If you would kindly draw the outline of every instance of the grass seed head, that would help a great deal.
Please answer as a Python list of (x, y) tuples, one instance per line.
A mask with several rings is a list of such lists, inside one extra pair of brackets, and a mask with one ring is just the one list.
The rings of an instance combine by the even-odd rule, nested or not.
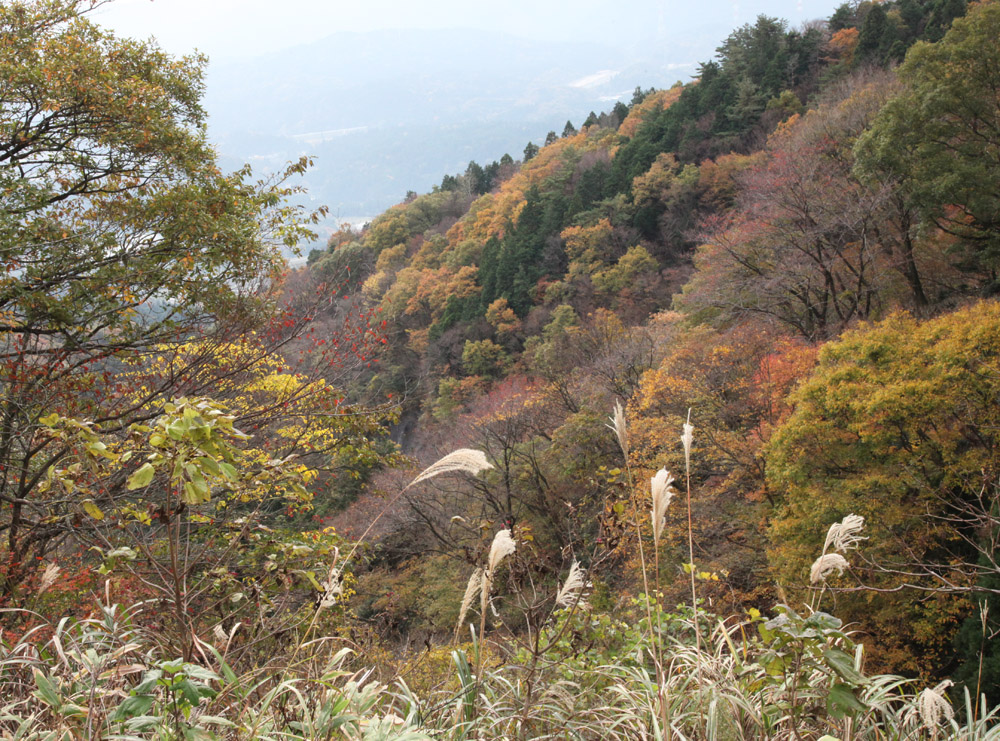
[(837, 553), (828, 553), (819, 557), (812, 565), (810, 575), (810, 580), (812, 584), (817, 584), (826, 580), (827, 576), (835, 570), (841, 575), (849, 565), (845, 558), (841, 555)]
[(926, 730), (932, 733), (936, 732), (942, 720), (951, 720), (954, 716), (954, 711), (950, 703), (945, 696), (945, 692), (953, 683), (949, 680), (944, 680), (935, 687), (924, 689), (918, 697), (917, 702), (920, 718)]
[(456, 641), (462, 625), (474, 599), (483, 587), (483, 569), (477, 567), (471, 575), (466, 588), (460, 608), (460, 612), (456, 628)]
[(458, 449), (440, 459), (420, 473), (411, 483), (412, 485), (445, 473), (454, 472), (467, 472), (475, 475), (484, 470), (493, 468), (482, 451), (467, 449)]
[(864, 517), (849, 513), (841, 522), (832, 524), (829, 529), (824, 543), (823, 552), (825, 553), (831, 550), (845, 553), (849, 550), (856, 548), (859, 543), (867, 538), (859, 535), (865, 524)]
[(688, 470), (690, 470), (690, 457), (693, 440), (693, 426), (690, 422), (690, 408), (688, 411), (687, 421), (683, 425), (683, 432), (681, 438), (680, 438), (684, 448), (686, 465)]
[(489, 603), (489, 598), (492, 588), (496, 570), (504, 558), (514, 553), (516, 549), (516, 544), (509, 529), (504, 529), (497, 532), (492, 542), (488, 559), (488, 565), (483, 577), (481, 591), (481, 608), (484, 615)]
[(574, 561), (565, 582), (555, 598), (557, 607), (570, 608), (575, 604), (581, 609), (587, 609), (588, 605), (584, 598), (583, 592), (591, 587), (591, 583), (586, 580), (585, 571), (580, 566), (578, 562)]
[(629, 454), (629, 446), (627, 426), (624, 409), (620, 402), (616, 400), (613, 414), (610, 418), (611, 424), (605, 425), (615, 433), (624, 456), (627, 461)]
[(651, 478), (652, 516), (653, 525), (654, 543), (658, 545), (665, 523), (665, 517), (667, 509), (672, 499), (678, 493), (672, 485), (675, 479), (664, 467)]

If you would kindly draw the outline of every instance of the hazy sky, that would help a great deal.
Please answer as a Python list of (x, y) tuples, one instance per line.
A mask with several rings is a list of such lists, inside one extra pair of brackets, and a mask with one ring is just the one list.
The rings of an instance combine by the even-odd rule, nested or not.
[(163, 48), (174, 53), (186, 53), (196, 48), (215, 59), (250, 56), (324, 38), (339, 31), (369, 31), (388, 28), (477, 28), (504, 31), (533, 39), (605, 41), (619, 46), (638, 36), (667, 38), (683, 35), (686, 29), (709, 23), (722, 24), (727, 30), (751, 21), (760, 13), (786, 18), (794, 27), (805, 21), (828, 16), (840, 0), (703, 0), (697, 3), (684, 0), (504, 0), (495, 3), (468, 0), (117, 0), (96, 10), (92, 17), (123, 35), (144, 38), (155, 35)]

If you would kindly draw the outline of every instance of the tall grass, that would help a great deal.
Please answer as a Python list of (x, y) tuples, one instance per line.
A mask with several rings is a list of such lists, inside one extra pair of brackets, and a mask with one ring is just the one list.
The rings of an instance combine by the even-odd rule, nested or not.
[[(237, 670), (226, 659), (237, 626), (197, 641), (194, 661), (181, 661), (139, 618), (156, 604), (115, 605), (108, 590), (95, 605), (96, 618), (48, 620), (11, 643), (0, 643), (0, 739), (282, 739), (660, 739), (722, 741), (962, 739), (966, 741), (1000, 741), (998, 709), (980, 712), (980, 701), (966, 693), (956, 711), (942, 685), (929, 688), (898, 676), (864, 676), (864, 653), (834, 616), (818, 611), (827, 579), (849, 566), (848, 554), (862, 544), (863, 519), (851, 515), (832, 525), (810, 576), (817, 587), (814, 605), (801, 612), (783, 606), (771, 620), (758, 614), (724, 617), (708, 614), (699, 603), (693, 579), (691, 603), (668, 613), (659, 596), (659, 556), (665, 510), (675, 493), (665, 469), (651, 479), (649, 514), (655, 554), (651, 574), (642, 558), (645, 593), (620, 602), (613, 615), (594, 612), (588, 602), (589, 575), (575, 560), (561, 584), (553, 586), (547, 616), (530, 641), (485, 635), (497, 571), (517, 547), (516, 532), (499, 530), (483, 566), (474, 572), (463, 598), (455, 641), (479, 597), (479, 631), (472, 630), (472, 644), (451, 650), (453, 677), (436, 688), (415, 692), (400, 679), (385, 685), (362, 666), (342, 639), (313, 637), (319, 614), (336, 600), (347, 558), (333, 560), (316, 608), (304, 617), (299, 642), (276, 663)], [(481, 455), (465, 450), (427, 469), (417, 479), (461, 470), (476, 474), (489, 465)], [(694, 561), (690, 456), (694, 430), (686, 423), (681, 440), (685, 452), (688, 513), (688, 557)], [(617, 407), (611, 426), (628, 460), (628, 433), (623, 410)], [(637, 546), (642, 547), (643, 527), (636, 520)]]

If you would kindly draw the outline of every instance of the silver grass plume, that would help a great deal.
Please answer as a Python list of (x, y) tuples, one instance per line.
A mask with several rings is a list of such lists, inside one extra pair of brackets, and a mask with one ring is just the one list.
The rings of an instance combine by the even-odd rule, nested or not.
[(329, 608), (335, 605), (343, 593), (343, 584), (341, 570), (335, 568), (330, 571), (327, 579), (320, 582), (320, 586), (323, 588), (324, 592), (318, 604), (318, 608)]
[(687, 420), (683, 425), (683, 432), (680, 439), (684, 447), (685, 459), (687, 470), (690, 471), (690, 457), (693, 440), (693, 431), (694, 427), (690, 423), (690, 415), (691, 411), (689, 408), (688, 413)]
[(468, 472), (474, 475), (484, 470), (493, 468), (482, 451), (467, 449), (459, 449), (445, 456), (421, 472), (410, 484), (410, 486), (445, 473), (460, 471)]
[(673, 497), (678, 493), (672, 485), (676, 479), (664, 467), (651, 478), (652, 517), (654, 541), (654, 545), (658, 546), (662, 531), (665, 525), (665, 517), (667, 509)]
[(858, 543), (868, 538), (859, 535), (864, 526), (865, 521), (864, 517), (849, 513), (841, 522), (832, 524), (828, 531), (823, 548), (824, 553), (832, 549), (844, 553), (857, 547)]
[(571, 608), (574, 604), (583, 610), (588, 609), (588, 605), (584, 597), (583, 592), (591, 587), (591, 583), (586, 580), (585, 573), (577, 561), (574, 561), (565, 582), (556, 597), (556, 607)]
[(42, 575), (36, 596), (39, 596), (54, 584), (57, 579), (61, 569), (56, 563), (50, 562), (46, 567)]
[(232, 640), (235, 634), (242, 624), (241, 622), (236, 622), (228, 633), (227, 633), (220, 623), (213, 627), (213, 633), (216, 639), (221, 643), (224, 643), (228, 647)]
[(488, 560), (488, 565), (482, 579), (481, 596), (481, 606), (482, 614), (485, 614), (488, 605), (496, 570), (504, 558), (516, 551), (516, 544), (512, 537), (510, 529), (504, 529), (497, 532), (492, 542)]
[(456, 640), (473, 601), (483, 586), (483, 569), (477, 568), (473, 572), (469, 580), (461, 603), (460, 612), (456, 628)]
[(849, 564), (843, 556), (837, 553), (828, 553), (821, 556), (812, 564), (810, 575), (811, 584), (817, 584), (822, 581), (825, 581), (827, 576), (835, 570), (841, 575)]
[(626, 420), (624, 409), (619, 401), (615, 401), (614, 414), (610, 417), (611, 423), (605, 425), (614, 432), (617, 438), (624, 456), (627, 461), (629, 454), (629, 445)]
[(512, 537), (511, 529), (502, 529), (497, 533), (492, 542), (488, 562), (488, 570), (491, 575), (506, 556), (515, 552), (516, 548), (516, 544)]
[(340, 552), (338, 547), (334, 547), (326, 579), (320, 582), (320, 586), (323, 590), (323, 594), (318, 602), (317, 609), (329, 608), (334, 606), (343, 593), (343, 588), (342, 569), (336, 567), (340, 557)]
[(954, 684), (949, 680), (944, 680), (935, 687), (924, 689), (918, 697), (917, 702), (920, 718), (926, 730), (935, 735), (942, 719), (952, 720), (955, 712), (943, 693)]

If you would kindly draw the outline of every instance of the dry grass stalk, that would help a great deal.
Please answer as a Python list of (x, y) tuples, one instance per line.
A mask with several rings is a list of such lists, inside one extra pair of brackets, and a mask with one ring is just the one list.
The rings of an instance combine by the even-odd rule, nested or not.
[[(691, 598), (696, 641), (695, 645), (699, 655), (702, 650), (702, 641), (698, 611), (697, 595), (695, 579), (696, 570), (693, 551), (693, 520), (691, 494), (691, 475), (690, 454), (693, 441), (693, 426), (690, 422), (691, 411), (689, 407), (687, 421), (683, 425), (681, 440), (685, 454), (685, 474), (688, 534)], [(702, 670), (700, 662), (697, 668), (697, 680), (699, 687), (703, 685)], [(699, 714), (701, 710), (699, 698)]]
[(836, 571), (841, 575), (849, 564), (843, 556), (838, 553), (827, 553), (816, 559), (811, 568), (810, 575), (810, 580), (812, 584), (817, 584), (826, 580), (826, 578), (831, 572)]
[(575, 605), (582, 609), (587, 609), (588, 605), (584, 597), (584, 591), (591, 587), (591, 583), (586, 580), (586, 571), (580, 567), (578, 562), (574, 561), (565, 582), (556, 597), (556, 606), (566, 608), (570, 608)]

